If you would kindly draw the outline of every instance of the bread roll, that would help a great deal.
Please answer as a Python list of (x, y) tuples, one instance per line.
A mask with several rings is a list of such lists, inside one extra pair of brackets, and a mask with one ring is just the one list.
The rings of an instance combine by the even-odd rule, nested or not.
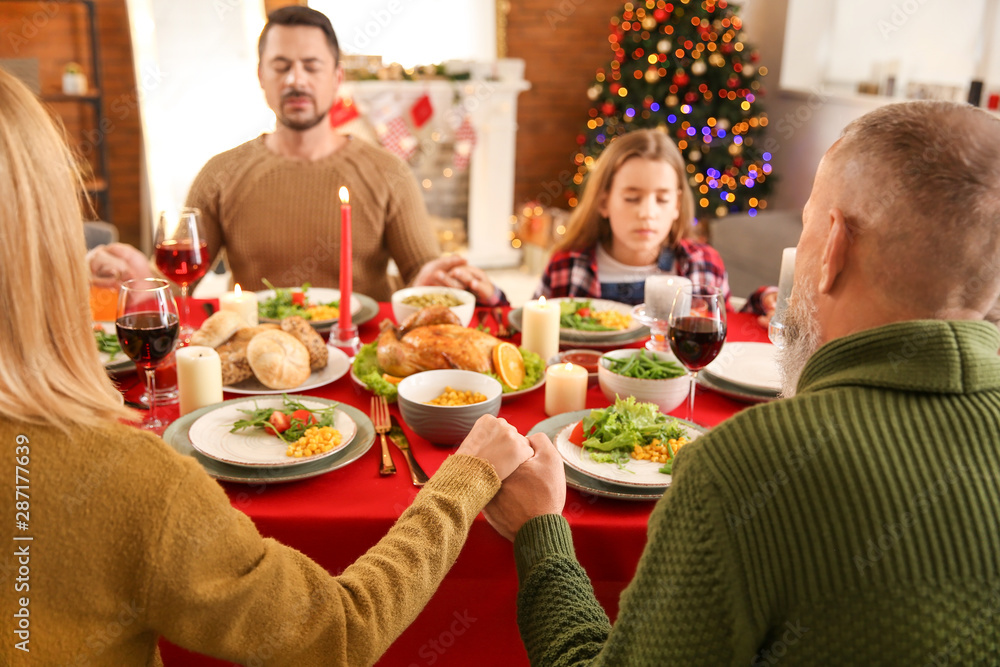
[(311, 370), (319, 370), (325, 368), (328, 363), (329, 351), (323, 339), (305, 319), (299, 316), (285, 317), (281, 322), (281, 330), (291, 334), (305, 346), (309, 354)]
[(251, 339), (258, 334), (264, 331), (271, 330), (278, 330), (282, 327), (275, 323), (266, 323), (253, 327), (248, 327), (235, 332), (227, 343), (241, 343), (245, 345)]
[(191, 345), (201, 345), (215, 348), (227, 341), (235, 332), (248, 326), (241, 316), (234, 312), (220, 310), (209, 316), (198, 330), (193, 333), (191, 340)]
[(262, 332), (251, 339), (247, 347), (247, 356), (250, 366), (258, 380), (270, 389), (287, 389), (298, 387), (310, 377), (309, 354), (304, 345), (291, 335), (283, 331), (275, 330)]
[(246, 353), (248, 341), (235, 343), (231, 341), (217, 348), (221, 363), (222, 381), (224, 386), (230, 386), (253, 377), (253, 371), (249, 364)]

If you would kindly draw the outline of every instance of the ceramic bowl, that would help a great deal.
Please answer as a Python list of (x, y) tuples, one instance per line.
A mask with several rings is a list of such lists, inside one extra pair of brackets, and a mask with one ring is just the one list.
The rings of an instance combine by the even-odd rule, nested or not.
[[(502, 389), (500, 382), (487, 375), (467, 370), (431, 370), (408, 376), (398, 383), (398, 402), (404, 423), (420, 436), (435, 444), (457, 445), (462, 442), (478, 419), (484, 414), (497, 415), (500, 409)], [(447, 386), (457, 390), (478, 392), (486, 396), (486, 401), (464, 406), (440, 406), (427, 403), (442, 394)]]
[(405, 288), (394, 292), (391, 297), (391, 303), (393, 314), (397, 324), (402, 324), (408, 317), (423, 307), (407, 304), (403, 301), (410, 297), (434, 294), (446, 294), (455, 297), (461, 304), (450, 308), (460, 320), (461, 326), (468, 326), (472, 319), (475, 309), (476, 299), (474, 295), (468, 291), (446, 287), (426, 286)]
[[(603, 393), (608, 400), (613, 403), (617, 395), (621, 397), (634, 396), (637, 401), (654, 403), (659, 407), (661, 412), (665, 414), (683, 404), (689, 393), (691, 378), (686, 372), (683, 376), (667, 379), (644, 379), (627, 377), (611, 372), (608, 368), (608, 361), (602, 358), (598, 368), (598, 381)], [(640, 349), (621, 349), (605, 353), (604, 357), (618, 359), (627, 358), (639, 354)], [(648, 350), (641, 350), (648, 355), (653, 354), (659, 359), (680, 364), (675, 356), (667, 352), (652, 352)]]
[(549, 363), (571, 363), (582, 366), (588, 370), (588, 387), (596, 386), (598, 383), (598, 367), (603, 353), (592, 349), (572, 349), (562, 351)]

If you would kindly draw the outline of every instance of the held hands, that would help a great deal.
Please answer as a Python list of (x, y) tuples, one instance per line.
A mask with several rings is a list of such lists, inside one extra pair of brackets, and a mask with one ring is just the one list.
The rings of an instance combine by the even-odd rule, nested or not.
[(87, 253), (87, 263), (91, 276), (91, 283), (100, 287), (116, 287), (123, 281), (153, 277), (148, 258), (140, 251), (132, 246), (122, 243), (114, 243), (107, 245), (98, 246)]
[(504, 481), (501, 489), (484, 510), (485, 519), (503, 536), (512, 542), (520, 529), (529, 519), (546, 514), (561, 514), (566, 501), (566, 482), (562, 459), (546, 434), (537, 433), (527, 439), (535, 455), (522, 464)]
[(419, 272), (413, 282), (413, 286), (443, 286), (466, 290), (472, 292), (481, 303), (488, 303), (493, 299), (495, 288), (482, 269), (469, 265), (466, 259), (458, 256), (446, 256), (426, 263)]
[(504, 420), (487, 414), (478, 419), (456, 453), (485, 459), (492, 465), (501, 481), (507, 478), (520, 465), (532, 457), (533, 452), (528, 440), (518, 433), (517, 429)]

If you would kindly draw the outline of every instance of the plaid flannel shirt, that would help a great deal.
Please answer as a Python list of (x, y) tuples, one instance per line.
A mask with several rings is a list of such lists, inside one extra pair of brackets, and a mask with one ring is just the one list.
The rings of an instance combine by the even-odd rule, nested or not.
[[(601, 292), (597, 263), (597, 245), (582, 251), (562, 251), (554, 254), (543, 273), (540, 284), (534, 296), (558, 297), (601, 298)], [(665, 272), (673, 271), (676, 262), (676, 274), (690, 279), (694, 284), (719, 287), (725, 297), (727, 308), (729, 308), (730, 291), (727, 274), (721, 256), (710, 245), (682, 239), (675, 249), (664, 248), (657, 261), (658, 268)], [(761, 298), (770, 288), (761, 287), (748, 300), (743, 310), (762, 314)]]

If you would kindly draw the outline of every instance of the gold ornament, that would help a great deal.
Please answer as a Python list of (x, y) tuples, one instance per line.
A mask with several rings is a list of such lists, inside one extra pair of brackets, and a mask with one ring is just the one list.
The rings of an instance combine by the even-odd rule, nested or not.
[(754, 72), (756, 71), (756, 67), (752, 64), (744, 64), (742, 73), (746, 76), (749, 77), (753, 76)]
[(720, 205), (716, 210), (716, 217), (725, 217), (728, 213), (728, 209), (724, 206)]
[(588, 89), (587, 93), (589, 100), (597, 100), (602, 90), (602, 86), (598, 85), (595, 85)]
[(650, 16), (646, 16), (642, 21), (642, 25), (643, 29), (648, 30), (652, 30), (657, 27), (657, 23), (654, 17)]
[(651, 68), (646, 71), (644, 79), (648, 83), (654, 83), (660, 79), (660, 76), (658, 72), (655, 68)]
[(669, 95), (665, 100), (665, 104), (669, 107), (676, 107), (679, 101), (678, 97), (675, 95)]
[(728, 151), (731, 155), (736, 156), (741, 154), (743, 149), (742, 145), (732, 144), (728, 147)]
[(671, 48), (671, 43), (669, 39), (663, 39), (658, 42), (657, 47), (657, 51), (660, 53), (667, 53)]
[(725, 58), (720, 54), (716, 52), (709, 56), (709, 64), (718, 67), (723, 67), (725, 64)]
[(693, 150), (688, 154), (689, 162), (699, 162), (702, 157), (702, 153), (697, 150)]
[(703, 60), (697, 60), (692, 64), (691, 69), (692, 73), (699, 76), (704, 74), (707, 70), (707, 66)]

